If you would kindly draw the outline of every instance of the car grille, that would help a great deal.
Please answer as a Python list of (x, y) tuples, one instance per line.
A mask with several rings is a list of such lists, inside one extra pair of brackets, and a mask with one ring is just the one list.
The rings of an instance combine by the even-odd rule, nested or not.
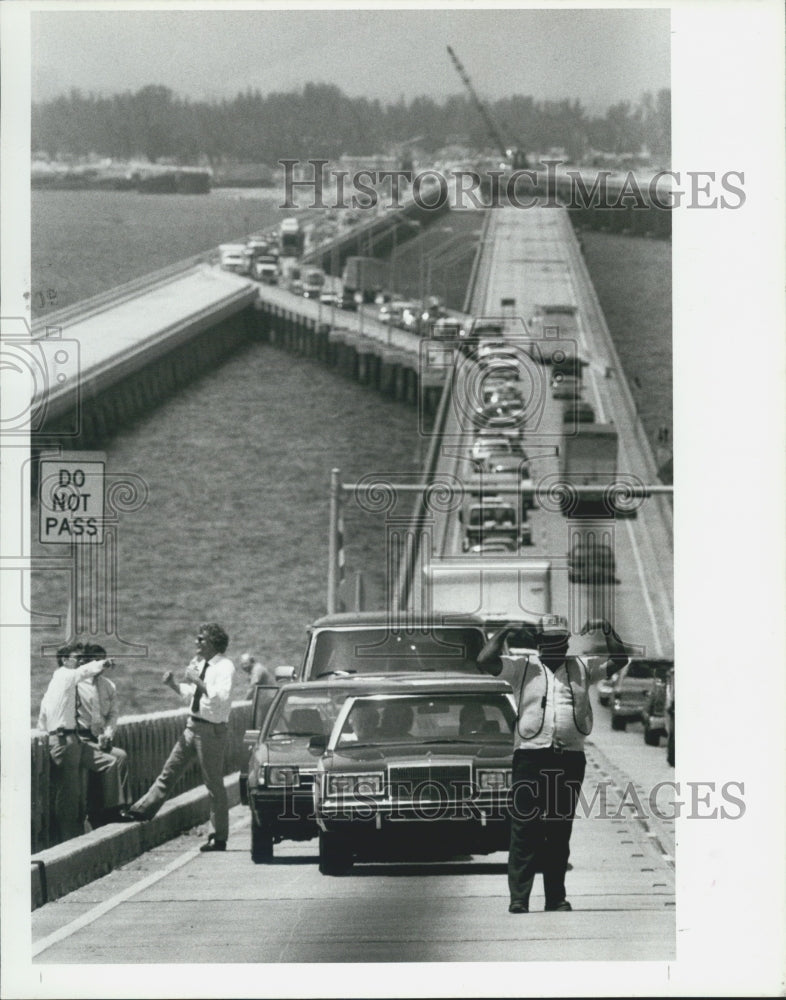
[(420, 799), (469, 799), (472, 793), (470, 764), (464, 765), (433, 765), (390, 767), (389, 772), (390, 797), (394, 799), (412, 799), (414, 795)]

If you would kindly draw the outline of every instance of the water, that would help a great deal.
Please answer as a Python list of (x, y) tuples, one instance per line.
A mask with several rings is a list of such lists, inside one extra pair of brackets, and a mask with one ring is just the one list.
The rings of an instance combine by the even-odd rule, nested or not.
[[(416, 411), (332, 372), (318, 362), (297, 358), (264, 344), (252, 344), (106, 443), (107, 472), (142, 475), (149, 488), (149, 504), (141, 511), (123, 516), (118, 527), (119, 567), (117, 590), (120, 636), (128, 642), (148, 644), (149, 655), (131, 660), (116, 674), (123, 714), (177, 707), (160, 682), (162, 672), (184, 666), (193, 654), (195, 627), (205, 618), (221, 621), (231, 636), (230, 656), (253, 650), (269, 665), (300, 664), (307, 624), (325, 612), (329, 474), (332, 466), (340, 468), (345, 482), (376, 472), (396, 480), (420, 470), (424, 443), (418, 439)], [(355, 571), (363, 569), (370, 606), (380, 606), (384, 600), (386, 536), (383, 518), (361, 512), (351, 501), (344, 510), (349, 601), (352, 597)], [(33, 606), (37, 611), (63, 615), (68, 600), (67, 583), (62, 574), (37, 575), (33, 582)], [(40, 655), (42, 645), (62, 641), (62, 631), (36, 630), (33, 648), (32, 703), (35, 714), (53, 666)], [(243, 695), (245, 674), (237, 681), (236, 696)], [(33, 555), (52, 555), (34, 544)]]
[[(106, 443), (108, 471), (141, 475), (150, 487), (146, 509), (123, 516), (119, 524), (118, 633), (126, 641), (148, 645), (148, 655), (128, 660), (116, 675), (123, 715), (175, 706), (175, 700), (159, 682), (164, 670), (181, 668), (192, 655), (195, 626), (206, 617), (222, 621), (231, 636), (230, 656), (252, 649), (269, 665), (300, 662), (306, 625), (325, 610), (329, 471), (340, 466), (345, 482), (375, 472), (395, 479), (420, 470), (427, 443), (418, 437), (416, 409), (392, 401), (311, 361), (253, 344)], [(139, 195), (133, 192), (33, 192), (33, 288), (55, 288), (58, 308), (267, 224), (279, 215), (274, 199), (234, 198), (226, 191), (201, 197)], [(649, 431), (671, 420), (670, 246), (659, 241), (585, 232), (586, 259), (628, 376), (636, 373), (642, 388), (634, 390)], [(350, 602), (354, 572), (363, 570), (371, 608), (383, 603), (386, 568), (385, 521), (351, 507), (345, 514)], [(64, 616), (69, 594), (62, 574), (36, 575), (32, 583), (33, 608)], [(54, 664), (41, 656), (41, 646), (62, 641), (63, 630), (35, 630), (32, 654), (32, 709), (35, 716)], [(236, 681), (236, 697), (244, 691), (244, 674)], [(34, 543), (33, 555), (52, 555)]]

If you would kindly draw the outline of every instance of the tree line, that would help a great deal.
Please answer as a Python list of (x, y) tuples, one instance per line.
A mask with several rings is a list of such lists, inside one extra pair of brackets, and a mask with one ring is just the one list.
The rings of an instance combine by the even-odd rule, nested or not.
[[(362, 97), (350, 98), (334, 85), (307, 83), (298, 91), (265, 94), (253, 89), (219, 101), (190, 101), (159, 85), (148, 85), (138, 91), (102, 96), (75, 91), (32, 106), (32, 148), (53, 158), (94, 154), (123, 159), (143, 156), (154, 162), (165, 158), (191, 164), (204, 157), (214, 166), (230, 162), (257, 162), (274, 166), (280, 158), (323, 158), (334, 160), (343, 154), (360, 155), (415, 146), (430, 154), (452, 143), (466, 141), (476, 149), (494, 145), (471, 99), (463, 93), (437, 101), (425, 96), (388, 103)], [(604, 116), (590, 116), (578, 100), (536, 101), (530, 96), (515, 95), (487, 104), (505, 142), (527, 151), (564, 147), (571, 159), (579, 159), (590, 149), (619, 154), (637, 152), (643, 145), (665, 163), (670, 155), (670, 90), (661, 90), (656, 94), (646, 93), (636, 102), (623, 101), (607, 109)]]

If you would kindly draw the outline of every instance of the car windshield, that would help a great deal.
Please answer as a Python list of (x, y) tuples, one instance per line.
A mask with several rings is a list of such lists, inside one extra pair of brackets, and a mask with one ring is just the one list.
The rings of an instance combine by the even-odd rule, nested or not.
[(484, 643), (483, 631), (476, 627), (440, 627), (427, 630), (408, 632), (381, 627), (364, 629), (324, 630), (316, 635), (309, 675), (311, 679), (332, 673), (397, 673), (411, 671), (446, 671), (477, 672), (476, 658)]
[(502, 693), (416, 695), (375, 699), (358, 699), (353, 706), (338, 737), (336, 746), (341, 747), (394, 744), (403, 742), (432, 743), (479, 742), (512, 742), (515, 712), (508, 698)]
[(639, 679), (643, 679), (652, 678), (654, 670), (653, 666), (647, 663), (642, 663), (632, 662), (629, 666), (626, 676), (630, 678)]
[(349, 692), (345, 690), (294, 691), (284, 691), (269, 718), (264, 737), (268, 739), (278, 736), (293, 735), (308, 737), (319, 735), (329, 735), (340, 710)]

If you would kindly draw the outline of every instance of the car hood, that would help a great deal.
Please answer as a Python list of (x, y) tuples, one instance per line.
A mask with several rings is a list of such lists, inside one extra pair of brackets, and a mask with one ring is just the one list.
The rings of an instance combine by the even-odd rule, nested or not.
[(513, 752), (513, 741), (511, 736), (510, 742), (454, 742), (442, 744), (434, 744), (422, 743), (415, 746), (411, 744), (392, 744), (382, 748), (376, 747), (344, 748), (322, 758), (321, 765), (326, 769), (339, 769), (355, 767), (360, 764), (384, 763), (399, 764), (411, 763), (415, 764), (447, 758), (462, 758), (495, 759), (511, 757)]

